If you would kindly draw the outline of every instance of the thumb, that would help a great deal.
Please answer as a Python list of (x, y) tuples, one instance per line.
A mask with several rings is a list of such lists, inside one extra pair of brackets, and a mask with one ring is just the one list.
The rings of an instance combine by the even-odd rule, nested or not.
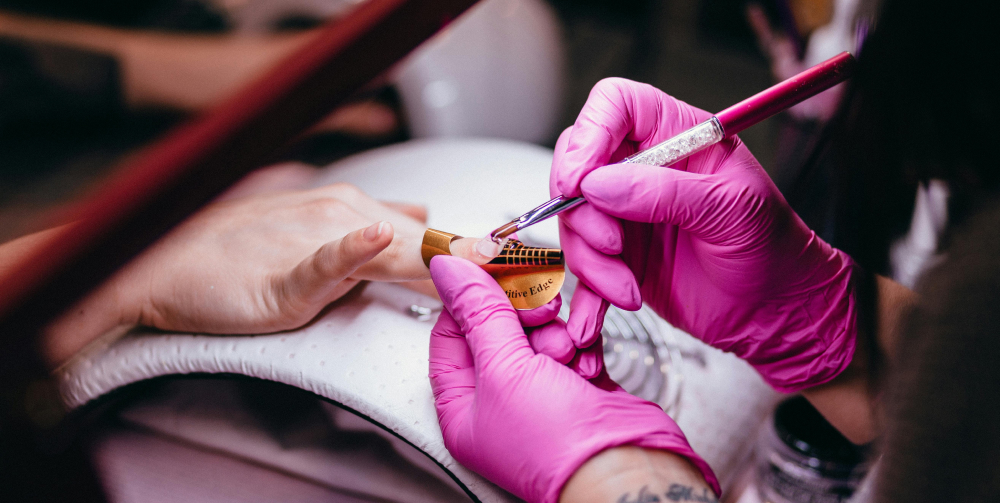
[(298, 264), (283, 281), (282, 289), (290, 298), (302, 301), (308, 305), (330, 303), (343, 293), (336, 287), (359, 267), (372, 259), (391, 243), (394, 231), (390, 222), (378, 222), (364, 229), (353, 231), (342, 238), (325, 244), (313, 254)]
[(562, 304), (562, 299), (561, 294), (557, 294), (553, 300), (538, 308), (515, 311), (523, 327), (537, 327), (549, 323), (558, 317)]
[(431, 386), (435, 399), (435, 406), (443, 433), (446, 439), (450, 438), (452, 426), (460, 423), (462, 417), (468, 410), (475, 393), (476, 376), (471, 353), (465, 337), (460, 328), (448, 312), (442, 312), (431, 332), (429, 351), (429, 375)]
[(608, 214), (625, 220), (649, 223), (666, 223), (676, 225), (688, 231), (695, 232), (702, 226), (713, 221), (714, 214), (728, 194), (722, 176), (698, 174), (669, 168), (631, 164), (616, 164), (600, 168), (587, 175), (581, 186), (584, 197), (598, 209)]
[(483, 269), (469, 261), (451, 256), (439, 255), (432, 259), (430, 269), (431, 275), (445, 307), (465, 335), (479, 373), (486, 367), (499, 364), (504, 366), (534, 356), (515, 311), (503, 290)]

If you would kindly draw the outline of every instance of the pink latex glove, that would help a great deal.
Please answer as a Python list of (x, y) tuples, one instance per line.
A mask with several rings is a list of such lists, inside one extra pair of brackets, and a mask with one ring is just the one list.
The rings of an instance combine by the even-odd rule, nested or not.
[[(603, 369), (603, 347), (599, 344), (593, 344), (585, 348), (577, 348), (570, 336), (565, 322), (557, 318), (562, 306), (562, 297), (559, 293), (553, 300), (540, 307), (528, 310), (515, 310), (521, 325), (527, 329), (530, 345), (538, 353), (546, 354), (558, 362), (567, 365), (585, 379), (591, 379), (597, 377)], [(533, 326), (542, 328), (532, 330)]]
[[(666, 450), (684, 456), (702, 472), (717, 494), (720, 488), (709, 466), (691, 449), (675, 422), (654, 404), (628, 394), (607, 377), (606, 371), (591, 382), (549, 357), (533, 350), (513, 308), (499, 285), (479, 267), (460, 258), (439, 255), (431, 260), (431, 274), (445, 307), (430, 335), (430, 378), (445, 445), (457, 461), (528, 502), (556, 503), (566, 481), (586, 460), (608, 448), (624, 445)], [(535, 330), (562, 329), (556, 322)]]
[(577, 348), (570, 337), (565, 322), (557, 318), (562, 303), (561, 296), (557, 296), (554, 300), (541, 307), (531, 310), (515, 310), (521, 324), (526, 330), (530, 346), (536, 353), (543, 354), (550, 357), (559, 363), (566, 365), (585, 379), (592, 379), (600, 375), (603, 368), (603, 347), (597, 343), (586, 348)]
[(590, 202), (560, 215), (560, 238), (569, 268), (590, 288), (578, 289), (572, 300), (569, 330), (578, 348), (594, 343), (603, 319), (604, 298), (625, 309), (638, 309), (643, 301), (671, 323), (715, 347), (731, 352), (752, 364), (769, 384), (782, 392), (796, 391), (831, 380), (850, 363), (854, 351), (856, 330), (852, 259), (818, 238), (794, 212), (740, 139), (730, 138), (667, 168), (632, 164), (605, 166), (667, 139), (711, 117), (709, 113), (690, 106), (650, 86), (622, 79), (605, 79), (595, 86), (575, 125), (565, 131), (557, 142), (551, 177), (552, 195), (583, 196)]

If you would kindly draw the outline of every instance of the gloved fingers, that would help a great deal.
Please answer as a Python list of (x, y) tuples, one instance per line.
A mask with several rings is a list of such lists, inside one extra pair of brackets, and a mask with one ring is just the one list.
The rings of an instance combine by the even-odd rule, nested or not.
[(429, 360), (432, 385), (436, 375), (454, 370), (474, 367), (474, 361), (461, 328), (454, 319), (449, 312), (443, 310), (431, 331)]
[(592, 90), (589, 97), (565, 142), (565, 152), (553, 167), (557, 171), (556, 186), (560, 193), (571, 197), (580, 195), (579, 183), (592, 169), (620, 160), (613, 155), (623, 153), (619, 146), (626, 141), (635, 142), (637, 146), (627, 152), (650, 147), (711, 117), (708, 113), (673, 98), (651, 86), (619, 78), (608, 78), (597, 83)]
[(567, 226), (583, 239), (589, 246), (606, 255), (617, 255), (622, 253), (624, 237), (623, 229), (619, 220), (588, 204), (582, 204), (559, 215), (560, 222)]
[(469, 261), (454, 256), (438, 255), (431, 260), (431, 275), (445, 308), (464, 333), (478, 371), (496, 362), (508, 365), (534, 356), (518, 317), (501, 287), (480, 267)]
[(595, 293), (583, 283), (578, 283), (571, 300), (569, 317), (567, 327), (568, 334), (577, 348), (587, 348), (600, 338), (605, 316), (610, 303)]
[(566, 330), (566, 324), (562, 320), (557, 318), (551, 322), (533, 329), (528, 336), (529, 343), (534, 351), (538, 354), (543, 354), (564, 365), (568, 364), (576, 354), (576, 348), (570, 338)]
[(629, 394), (621, 386), (612, 379), (608, 373), (606, 368), (602, 368), (599, 374), (590, 380), (593, 385), (601, 389), (610, 393), (620, 393)]
[(603, 346), (601, 342), (597, 342), (590, 347), (578, 350), (568, 366), (585, 379), (589, 380), (598, 377), (604, 369), (603, 352)]
[(653, 223), (669, 223), (693, 233), (708, 231), (714, 227), (725, 227), (728, 223), (718, 218), (720, 211), (732, 210), (734, 205), (744, 204), (747, 211), (753, 211), (751, 194), (730, 194), (719, 176), (698, 174), (666, 168), (640, 165), (610, 165), (591, 172), (583, 181), (582, 187), (589, 202), (598, 209), (616, 217), (631, 221)]
[(633, 273), (618, 256), (607, 255), (593, 249), (577, 234), (566, 226), (559, 224), (560, 240), (565, 256), (567, 265), (574, 274), (596, 294), (623, 309), (635, 311), (641, 307), (641, 294)]
[(554, 147), (552, 165), (551, 165), (549, 182), (550, 196), (555, 197), (563, 194), (559, 188), (559, 181), (565, 174), (566, 168), (563, 159), (566, 153), (566, 150), (573, 127), (571, 126), (564, 129), (560, 134)]
[[(610, 255), (615, 255), (621, 253), (623, 245), (623, 234), (620, 223), (615, 219), (585, 204), (562, 213), (559, 217), (561, 222), (563, 222), (580, 235), (589, 245), (601, 252)], [(553, 161), (553, 167), (550, 173), (550, 197), (556, 197), (562, 194), (557, 187), (560, 163), (565, 151), (565, 146), (572, 128), (567, 128), (562, 134), (556, 144)]]
[(562, 306), (562, 298), (560, 293), (553, 300), (538, 308), (526, 310), (515, 310), (516, 313), (522, 326), (527, 327), (536, 327), (541, 326), (556, 319)]
[(448, 312), (443, 311), (431, 332), (429, 352), (429, 377), (435, 400), (435, 404), (442, 427), (449, 423), (451, 418), (461, 414), (470, 403), (475, 392), (476, 376), (472, 355), (464, 335), (459, 326)]

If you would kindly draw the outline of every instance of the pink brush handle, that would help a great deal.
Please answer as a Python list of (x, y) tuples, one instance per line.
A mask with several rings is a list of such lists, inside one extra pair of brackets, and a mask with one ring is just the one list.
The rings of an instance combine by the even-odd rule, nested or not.
[(856, 64), (855, 58), (849, 52), (843, 52), (799, 74), (773, 86), (720, 112), (715, 115), (723, 129), (725, 137), (730, 137), (763, 120), (844, 81), (852, 74)]

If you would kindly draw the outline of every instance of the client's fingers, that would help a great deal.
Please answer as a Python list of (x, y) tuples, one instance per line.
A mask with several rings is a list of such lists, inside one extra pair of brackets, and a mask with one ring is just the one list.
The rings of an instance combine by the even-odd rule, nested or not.
[(396, 282), (417, 281), (430, 279), (430, 273), (422, 258), (421, 251), (422, 237), (411, 235), (401, 235), (397, 234), (390, 245), (380, 254), (372, 260), (360, 267), (352, 277), (356, 279), (387, 282)]
[[(425, 280), (430, 278), (429, 270), (423, 261), (421, 251), (422, 237), (397, 235), (391, 244), (386, 250), (368, 263), (361, 266), (352, 278), (362, 280), (392, 282)], [(465, 259), (478, 265), (486, 264), (495, 257), (500, 248), (489, 241), (476, 238), (460, 238), (450, 243), (451, 255)]]
[(314, 307), (316, 312), (321, 308), (347, 291), (338, 285), (362, 265), (368, 262), (386, 248), (393, 239), (393, 226), (387, 222), (378, 222), (366, 228), (351, 232), (342, 238), (324, 245), (317, 251), (300, 263), (276, 286), (286, 305), (294, 305)]
[(421, 258), (420, 249), (425, 226), (414, 218), (410, 213), (421, 213), (412, 205), (407, 205), (407, 212), (396, 211), (401, 207), (398, 202), (395, 208), (377, 201), (353, 185), (342, 183), (336, 183), (310, 190), (315, 197), (335, 199), (344, 203), (368, 221), (381, 221), (392, 222), (395, 232), (393, 241), (385, 251), (359, 269), (354, 278), (358, 279), (389, 282), (410, 281), (429, 279), (429, 273)]
[(434, 285), (430, 279), (426, 280), (422, 280), (402, 282), (401, 285), (410, 290), (427, 296), (436, 299), (441, 300)]
[(450, 246), (452, 256), (462, 257), (479, 265), (485, 264), (496, 257), (500, 250), (500, 246), (490, 241), (479, 238), (461, 238), (452, 242)]
[(427, 207), (423, 205), (401, 202), (383, 201), (379, 201), (385, 206), (393, 210), (406, 215), (422, 223), (426, 224), (428, 215)]
[(561, 295), (557, 295), (553, 300), (535, 309), (521, 310), (516, 310), (520, 323), (525, 327), (534, 327), (543, 325), (552, 321), (557, 317), (562, 306), (562, 299)]

